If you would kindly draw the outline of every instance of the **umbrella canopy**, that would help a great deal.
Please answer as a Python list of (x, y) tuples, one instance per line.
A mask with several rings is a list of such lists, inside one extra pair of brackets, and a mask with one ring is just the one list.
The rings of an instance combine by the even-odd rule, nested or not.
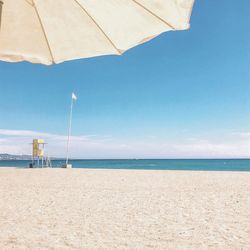
[(25, 60), (34, 63), (50, 64), (62, 62), (68, 60), (91, 57), (102, 55), (113, 54), (119, 55), (132, 47), (147, 41), (164, 32), (174, 30), (184, 30), (189, 28), (189, 21), (194, 0), (0, 0), (1, 3), (3, 1), (0, 34), (0, 60), (12, 62), (16, 62)]

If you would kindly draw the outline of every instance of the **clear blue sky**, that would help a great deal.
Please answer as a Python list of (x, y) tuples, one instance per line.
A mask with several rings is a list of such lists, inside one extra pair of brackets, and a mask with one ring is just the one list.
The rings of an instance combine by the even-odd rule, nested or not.
[[(168, 32), (149, 42), (127, 52), (122, 56), (108, 56), (68, 62), (50, 67), (25, 63), (10, 64), (0, 61), (0, 143), (0, 151), (20, 153), (27, 153), (28, 148), (21, 145), (29, 140), (28, 130), (46, 134), (50, 144), (51, 155), (63, 155), (62, 149), (56, 143), (56, 137), (63, 141), (63, 137), (67, 132), (67, 122), (71, 91), (75, 92), (78, 97), (74, 110), (72, 157), (93, 158), (153, 157), (250, 157), (250, 0), (245, 0), (196, 0), (191, 19), (191, 29), (187, 31)], [(20, 145), (13, 146), (15, 138)]]

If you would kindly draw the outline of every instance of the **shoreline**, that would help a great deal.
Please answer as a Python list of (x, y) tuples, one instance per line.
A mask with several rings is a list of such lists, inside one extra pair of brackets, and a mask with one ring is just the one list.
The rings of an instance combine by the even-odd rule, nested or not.
[(95, 168), (77, 167), (73, 167), (69, 169), (64, 168), (60, 167), (53, 167), (35, 168), (37, 167), (32, 168), (19, 166), (0, 166), (0, 172), (2, 168), (3, 169), (13, 169), (24, 170), (22, 169), (29, 170), (44, 170), (49, 169), (54, 170), (63, 169), (67, 171), (73, 170), (99, 170), (110, 171), (108, 170), (115, 171), (155, 171), (160, 172), (158, 171), (167, 172), (206, 172), (215, 173), (219, 172), (244, 173), (250, 173), (250, 170), (207, 170), (209, 169), (205, 170), (185, 169), (146, 169), (140, 168), (142, 169), (130, 168)]

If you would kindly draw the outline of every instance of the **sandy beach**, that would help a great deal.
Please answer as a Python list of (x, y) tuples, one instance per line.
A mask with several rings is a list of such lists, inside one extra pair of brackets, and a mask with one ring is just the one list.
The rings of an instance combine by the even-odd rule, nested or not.
[(171, 171), (93, 170), (75, 169), (22, 169), (0, 168), (0, 249), (162, 249), (250, 249), (250, 172), (215, 172)]

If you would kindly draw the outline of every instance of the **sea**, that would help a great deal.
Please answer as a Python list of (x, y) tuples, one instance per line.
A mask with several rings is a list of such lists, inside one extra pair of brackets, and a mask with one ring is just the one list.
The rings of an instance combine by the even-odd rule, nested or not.
[[(250, 159), (109, 159), (111, 160), (106, 159), (102, 160), (72, 160), (68, 162), (73, 165), (73, 168), (103, 169), (125, 169), (148, 170), (177, 170), (218, 171), (250, 171)], [(30, 161), (26, 160), (0, 160), (0, 168), (4, 167), (28, 168)], [(52, 168), (58, 168), (65, 164), (65, 161), (61, 160), (52, 160)]]

